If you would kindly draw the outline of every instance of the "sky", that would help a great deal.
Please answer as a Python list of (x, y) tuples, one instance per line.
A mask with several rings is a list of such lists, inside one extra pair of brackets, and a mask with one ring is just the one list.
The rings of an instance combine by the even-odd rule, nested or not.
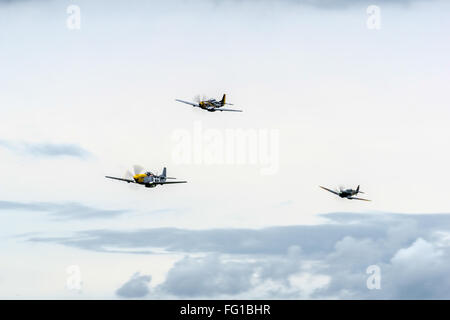
[[(446, 270), (450, 257), (449, 149), (450, 47), (448, 40), (450, 4), (443, 0), (366, 0), (205, 1), (120, 1), (0, 0), (0, 299), (167, 299), (205, 298), (282, 299), (449, 299), (450, 295)], [(105, 179), (105, 175), (121, 177), (136, 164), (159, 174), (165, 166), (169, 175), (189, 183), (148, 189)], [(207, 112), (174, 101), (178, 99), (193, 101), (197, 95), (219, 99), (223, 94), (243, 113)], [(348, 201), (318, 188), (319, 184), (331, 188), (360, 186), (370, 202)], [(369, 267), (375, 265), (381, 276), (380, 288), (368, 289)]]

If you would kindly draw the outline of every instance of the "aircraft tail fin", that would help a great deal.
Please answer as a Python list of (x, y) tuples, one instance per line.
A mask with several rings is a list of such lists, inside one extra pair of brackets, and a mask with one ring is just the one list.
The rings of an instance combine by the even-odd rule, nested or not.
[(163, 171), (161, 175), (162, 178), (167, 179), (177, 179), (173, 177), (168, 177), (167, 174), (167, 170), (165, 166), (163, 169)]
[(360, 186), (359, 184), (356, 190), (356, 193), (359, 193)]
[(226, 103), (226, 94), (223, 94), (222, 101), (221, 99), (221, 104), (223, 107)]

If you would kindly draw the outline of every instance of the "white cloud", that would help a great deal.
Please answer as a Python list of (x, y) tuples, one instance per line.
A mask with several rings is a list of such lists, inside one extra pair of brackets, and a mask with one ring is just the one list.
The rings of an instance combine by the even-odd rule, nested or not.
[(148, 295), (150, 291), (148, 286), (151, 280), (151, 276), (147, 275), (142, 275), (137, 271), (131, 278), (118, 289), (117, 289), (116, 293), (119, 297), (128, 298), (142, 298)]
[[(152, 243), (167, 251), (186, 252), (186, 256), (174, 264), (163, 281), (152, 294), (152, 298), (170, 297), (181, 298), (196, 297), (200, 298), (285, 299), (333, 299), (337, 298), (354, 299), (404, 299), (408, 298), (431, 299), (444, 299), (450, 296), (450, 278), (447, 273), (447, 267), (450, 262), (450, 249), (442, 246), (442, 237), (436, 237), (437, 230), (450, 230), (450, 215), (354, 214), (327, 214), (332, 223), (315, 226), (301, 226), (255, 230), (238, 229), (216, 231), (160, 230), (137, 231), (136, 235), (141, 244), (152, 248)], [(87, 238), (55, 239), (55, 242), (81, 248), (95, 250), (115, 238), (115, 232), (86, 233)], [(381, 269), (381, 290), (369, 290), (366, 285), (368, 276), (366, 268), (375, 264)], [(116, 233), (121, 236), (114, 242), (117, 247), (123, 242), (130, 246), (135, 236), (131, 233)], [(396, 237), (395, 230), (404, 230), (407, 237)], [(257, 246), (241, 246), (249, 243), (251, 239), (258, 239)], [(43, 241), (53, 241), (49, 238)]]

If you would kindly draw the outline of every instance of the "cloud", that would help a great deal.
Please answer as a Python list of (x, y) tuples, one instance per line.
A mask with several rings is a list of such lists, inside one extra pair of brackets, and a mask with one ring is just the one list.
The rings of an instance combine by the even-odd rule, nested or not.
[(26, 203), (22, 202), (0, 201), (0, 211), (6, 211), (17, 210), (24, 211), (43, 212), (50, 213), (55, 218), (59, 220), (76, 219), (112, 218), (127, 212), (126, 210), (109, 210), (93, 208), (82, 204), (73, 202), (65, 203), (34, 202)]
[(286, 0), (298, 4), (303, 4), (325, 9), (336, 8), (346, 8), (355, 5), (362, 5), (366, 6), (373, 5), (393, 4), (398, 5), (408, 5), (414, 2), (424, 1), (422, 0), (378, 0), (374, 1), (366, 0)]
[(212, 296), (222, 294), (234, 295), (248, 290), (251, 286), (251, 276), (253, 271), (251, 265), (243, 261), (228, 261), (224, 260), (218, 255), (208, 255), (205, 257), (199, 258), (187, 257), (177, 262), (169, 272), (165, 282), (158, 288), (165, 292), (178, 296), (185, 297)]
[(127, 298), (142, 298), (148, 295), (150, 291), (148, 286), (151, 281), (151, 275), (141, 275), (137, 271), (133, 276), (116, 291), (116, 295), (120, 297)]
[(328, 275), (314, 274), (309, 271), (310, 265), (301, 261), (300, 248), (294, 246), (289, 248), (284, 254), (275, 256), (258, 256), (254, 257), (214, 254), (207, 254), (201, 257), (186, 256), (175, 264), (168, 273), (165, 281), (154, 289), (153, 297), (178, 298), (184, 299), (189, 298), (209, 299), (213, 297), (217, 299), (269, 299), (277, 298), (289, 299), (310, 298), (315, 291), (327, 286), (329, 279)]
[(79, 146), (74, 144), (62, 144), (40, 143), (16, 142), (11, 142), (3, 140), (0, 140), (0, 146), (13, 152), (22, 155), (29, 155), (37, 157), (60, 157), (65, 156), (78, 158), (83, 159), (90, 157), (91, 153)]
[[(0, 0), (0, 4), (14, 4), (26, 2), (38, 2), (35, 0), (36, 1), (28, 0)], [(41, 0), (41, 2), (45, 2), (47, 1), (45, 0)], [(47, 0), (49, 2), (51, 1)]]
[[(420, 2), (425, 0), (378, 0), (374, 1), (370, 0), (286, 0), (283, 2), (303, 5), (307, 5), (315, 7), (322, 9), (328, 9), (347, 8), (354, 5), (359, 5), (359, 4), (367, 6), (375, 4), (381, 5), (384, 4), (409, 5), (414, 2)], [(0, 4), (11, 4), (27, 2), (31, 2), (31, 0), (0, 0)], [(235, 2), (237, 1), (223, 0), (221, 2)], [(252, 0), (246, 0), (249, 2), (254, 1), (256, 4), (256, 1)], [(270, 0), (266, 2), (271, 2)]]
[(419, 238), (409, 246), (398, 250), (386, 266), (386, 277), (385, 281), (386, 290), (390, 293), (390, 297), (401, 297), (401, 299), (423, 299), (424, 297), (428, 299), (450, 299), (450, 278), (448, 275), (448, 267), (450, 260), (449, 247), (443, 248), (439, 248), (435, 242)]
[[(69, 237), (56, 238), (33, 236), (28, 240), (54, 243), (89, 250), (103, 251), (116, 250), (133, 253), (151, 254), (150, 248), (163, 249), (167, 252), (183, 253), (185, 257), (177, 262), (168, 272), (165, 281), (154, 289), (152, 297), (184, 298), (189, 297), (227, 299), (308, 299), (312, 298), (329, 299), (339, 298), (354, 299), (450, 299), (450, 278), (447, 267), (450, 263), (450, 214), (397, 214), (377, 213), (371, 214), (333, 213), (323, 215), (329, 222), (318, 225), (273, 227), (256, 230), (242, 229), (190, 230), (170, 228), (161, 228), (126, 231), (104, 230), (92, 230), (79, 232)], [(381, 269), (381, 290), (368, 290), (366, 283), (369, 276), (365, 271), (374, 264)]]
[(393, 248), (384, 254), (394, 254), (394, 249), (410, 243), (420, 236), (428, 237), (438, 226), (444, 230), (450, 230), (450, 215), (444, 214), (411, 215), (401, 214), (367, 214), (333, 213), (321, 215), (329, 219), (329, 223), (319, 225), (270, 227), (262, 229), (226, 229), (192, 230), (172, 228), (160, 228), (125, 231), (111, 230), (93, 230), (81, 231), (70, 237), (65, 238), (63, 244), (81, 248), (93, 248), (102, 249), (106, 247), (129, 248), (145, 248), (152, 247), (163, 248), (169, 252), (240, 254), (284, 254), (287, 248), (294, 246), (300, 247), (303, 253), (313, 257), (320, 257), (338, 248), (340, 253), (344, 254), (345, 245), (349, 245), (354, 241), (364, 241), (365, 246), (371, 243), (382, 243), (388, 239)]
[[(385, 230), (384, 225), (361, 225), (357, 228), (353, 225), (331, 223), (317, 226), (299, 226), (271, 227), (257, 230), (251, 229), (225, 229), (191, 230), (172, 228), (161, 228), (126, 231), (106, 230), (94, 230), (82, 231), (67, 239), (64, 244), (80, 248), (90, 248), (94, 246), (99, 248), (108, 247), (126, 248), (133, 247), (138, 248), (157, 247), (172, 252), (203, 252), (235, 254), (284, 254), (287, 248), (294, 245), (301, 247), (303, 252), (313, 255), (332, 250), (336, 242), (348, 235), (358, 238), (365, 236), (376, 238), (384, 236)], [(323, 237), (324, 233), (328, 237)]]

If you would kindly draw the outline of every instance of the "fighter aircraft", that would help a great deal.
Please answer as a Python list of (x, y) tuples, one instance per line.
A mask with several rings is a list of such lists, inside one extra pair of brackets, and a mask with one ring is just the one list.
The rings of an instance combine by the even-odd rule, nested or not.
[(124, 181), (128, 183), (133, 183), (143, 185), (148, 188), (153, 188), (158, 185), (171, 184), (181, 183), (185, 183), (188, 181), (165, 181), (168, 179), (175, 179), (177, 178), (167, 177), (167, 169), (164, 167), (161, 175), (156, 174), (149, 172), (141, 173), (143, 169), (141, 166), (135, 165), (134, 168), (134, 175), (132, 175), (130, 171), (127, 171), (125, 178), (120, 178), (116, 177), (104, 176), (109, 179)]
[(319, 187), (330, 192), (335, 194), (342, 198), (344, 198), (352, 200), (356, 200), (371, 201), (371, 200), (355, 197), (358, 193), (363, 193), (365, 192), (359, 191), (360, 187), (359, 184), (356, 190), (350, 189), (345, 189), (339, 188), (339, 190), (338, 191), (334, 191), (330, 189), (320, 186)]
[(206, 110), (210, 112), (221, 111), (223, 111), (242, 112), (242, 110), (231, 109), (223, 108), (224, 105), (232, 105), (234, 104), (226, 103), (226, 95), (225, 93), (220, 101), (214, 100), (216, 99), (203, 100), (198, 97), (196, 100), (198, 100), (197, 103), (190, 102), (182, 100), (176, 99), (175, 100), (183, 103), (188, 104), (194, 107), (198, 107), (204, 110)]

